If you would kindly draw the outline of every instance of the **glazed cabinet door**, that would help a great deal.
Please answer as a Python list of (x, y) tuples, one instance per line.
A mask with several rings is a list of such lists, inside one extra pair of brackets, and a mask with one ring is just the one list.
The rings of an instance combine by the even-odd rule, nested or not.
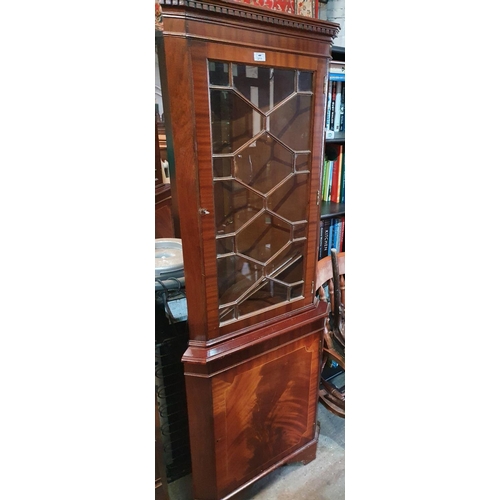
[[(241, 330), (312, 305), (313, 301), (319, 207), (317, 201), (322, 150), (322, 123), (324, 104), (325, 62), (316, 58), (270, 50), (258, 52), (252, 47), (238, 47), (190, 39), (189, 46), (195, 125), (193, 130), (196, 140), (196, 170), (189, 176), (177, 177), (177, 191), (194, 194), (179, 201), (180, 213), (190, 212), (196, 228), (182, 230), (183, 245), (191, 247), (190, 239), (202, 250), (193, 262), (204, 282), (195, 306), (194, 314), (200, 316), (200, 329), (191, 330), (193, 340), (214, 341)], [(188, 297), (189, 316), (194, 313)]]
[(248, 317), (259, 315), (266, 311), (311, 296), (306, 291), (307, 275), (306, 271), (310, 191), (311, 155), (311, 119), (313, 112), (313, 72), (219, 61), (209, 61), (209, 75), (212, 151), (213, 183), (219, 324), (223, 326)]

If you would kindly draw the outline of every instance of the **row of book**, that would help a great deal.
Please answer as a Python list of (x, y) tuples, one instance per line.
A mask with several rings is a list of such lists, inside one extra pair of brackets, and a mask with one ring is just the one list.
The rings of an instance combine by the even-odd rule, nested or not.
[(336, 65), (330, 65), (327, 92), (327, 104), (325, 124), (325, 139), (341, 139), (345, 138), (345, 66), (338, 64)]
[(328, 157), (325, 158), (323, 168), (321, 183), (321, 200), (336, 203), (345, 203), (345, 144), (335, 144), (329, 151)]
[(332, 217), (320, 220), (320, 232), (319, 245), (318, 260), (331, 254), (331, 249), (335, 248), (337, 252), (345, 251), (345, 217), (343, 216), (339, 217), (333, 216)]

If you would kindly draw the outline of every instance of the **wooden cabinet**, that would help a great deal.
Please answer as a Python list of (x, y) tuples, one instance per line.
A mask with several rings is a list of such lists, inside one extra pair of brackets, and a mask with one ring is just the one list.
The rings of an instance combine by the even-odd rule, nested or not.
[(317, 441), (316, 415), (323, 323), (326, 305), (315, 301), (315, 273), (320, 212), (319, 189), (324, 140), (325, 90), (331, 41), (339, 29), (336, 24), (220, 0), (190, 1), (162, 1), (163, 27), (159, 52), (164, 78), (162, 82), (174, 220), (183, 248), (190, 345), (183, 357), (188, 405), (194, 499), (222, 500), (284, 463), (297, 460), (308, 461), (315, 457)]

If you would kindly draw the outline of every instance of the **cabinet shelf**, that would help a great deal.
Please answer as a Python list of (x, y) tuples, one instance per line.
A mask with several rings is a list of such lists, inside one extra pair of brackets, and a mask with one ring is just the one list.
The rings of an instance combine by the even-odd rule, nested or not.
[(329, 218), (333, 216), (340, 216), (345, 215), (345, 203), (337, 203), (322, 201), (321, 204), (321, 219), (325, 219)]

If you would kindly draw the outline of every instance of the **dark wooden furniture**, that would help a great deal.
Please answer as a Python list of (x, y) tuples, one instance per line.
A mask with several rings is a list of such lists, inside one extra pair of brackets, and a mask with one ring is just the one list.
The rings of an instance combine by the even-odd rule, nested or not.
[[(345, 389), (343, 385), (336, 385), (335, 380), (344, 379), (345, 367), (345, 252), (338, 253), (333, 251), (331, 255), (323, 258), (318, 262), (316, 277), (318, 288), (317, 293), (320, 301), (328, 303), (328, 316), (325, 320), (323, 336), (324, 337), (319, 394), (319, 400), (331, 412), (345, 419)], [(332, 370), (332, 366), (337, 366), (338, 370)]]
[(182, 238), (190, 344), (183, 357), (187, 396), (194, 498), (200, 500), (226, 499), (279, 466), (294, 461), (307, 462), (315, 458), (318, 432), (316, 418), (324, 320), (327, 304), (315, 299), (315, 282), (319, 217), (319, 179), (323, 154), (323, 127), (325, 116), (325, 88), (331, 41), (340, 28), (336, 24), (221, 0), (197, 1), (161, 0), (163, 29), (158, 42), (172, 195), (172, 212), (175, 237)]

